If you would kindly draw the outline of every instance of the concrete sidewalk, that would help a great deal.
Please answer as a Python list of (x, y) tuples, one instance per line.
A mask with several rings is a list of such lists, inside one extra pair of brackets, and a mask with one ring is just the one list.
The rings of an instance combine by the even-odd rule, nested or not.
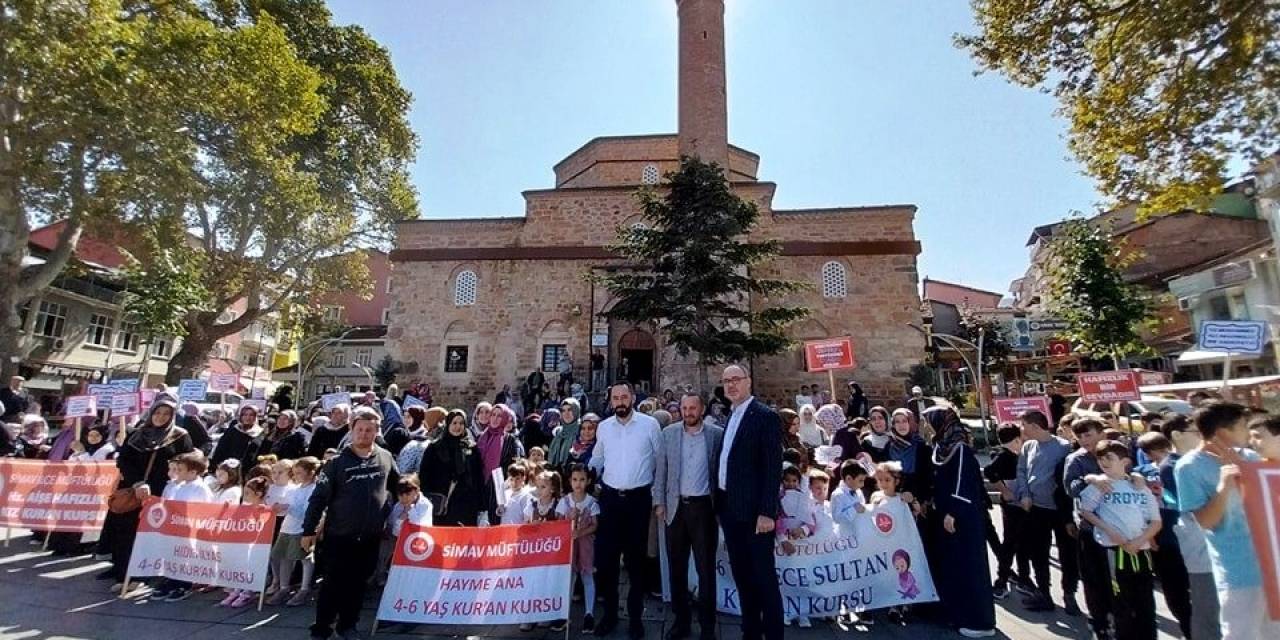
[[(107, 564), (88, 556), (71, 558), (55, 557), (24, 537), (16, 537), (0, 553), (0, 640), (74, 639), (111, 640), (221, 640), (229, 636), (305, 639), (313, 616), (312, 607), (231, 610), (214, 606), (222, 597), (222, 593), (198, 594), (180, 603), (153, 602), (145, 597), (119, 599), (109, 592), (110, 583), (93, 579)], [(1035, 614), (1022, 609), (1015, 596), (997, 604), (999, 637), (1041, 640), (1088, 637), (1086, 620), (1058, 614)], [(865, 638), (960, 638), (957, 633), (936, 625), (918, 621), (906, 626), (891, 626), (880, 617), (873, 625), (845, 630), (829, 622), (815, 621), (813, 629), (787, 628), (786, 638), (801, 640)], [(420, 626), (407, 633), (401, 630), (380, 629), (377, 639), (402, 640), (413, 638), (518, 638), (526, 640), (551, 640), (565, 636), (542, 628), (524, 634), (514, 626), (453, 627), (449, 626)], [(646, 639), (660, 640), (672, 617), (661, 602), (650, 600), (645, 611)], [(1175, 624), (1159, 597), (1161, 638), (1178, 638)], [(719, 637), (728, 640), (740, 637), (736, 617), (722, 616)], [(368, 637), (378, 596), (372, 593), (366, 602), (360, 630)], [(576, 608), (569, 637), (582, 637), (580, 608)], [(613, 637), (625, 638), (625, 622)]]

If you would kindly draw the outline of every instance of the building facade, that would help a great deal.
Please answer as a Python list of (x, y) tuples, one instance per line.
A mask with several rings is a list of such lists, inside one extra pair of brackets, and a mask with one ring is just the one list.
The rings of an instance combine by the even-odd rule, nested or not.
[[(921, 247), (913, 235), (914, 205), (782, 210), (773, 207), (776, 184), (758, 179), (759, 156), (727, 143), (727, 108), (724, 89), (723, 0), (680, 0), (680, 132), (675, 134), (604, 137), (590, 141), (555, 166), (555, 188), (524, 192), (525, 210), (523, 217), (413, 221), (400, 224), (394, 252), (387, 345), (394, 359), (417, 367), (418, 377), (432, 384), (438, 402), (458, 407), (482, 399), (540, 369), (551, 379), (561, 356), (568, 355), (577, 381), (589, 381), (593, 355), (603, 360), (605, 380), (624, 376), (652, 392), (696, 383), (699, 377), (695, 361), (675, 355), (657, 326), (606, 321), (601, 315), (615, 302), (589, 279), (591, 273), (628, 267), (607, 249), (621, 229), (643, 224), (635, 192), (639, 187), (660, 185), (662, 174), (677, 168), (681, 154), (719, 163), (737, 195), (758, 205), (761, 216), (752, 238), (781, 240), (782, 256), (759, 267), (753, 275), (807, 282), (810, 290), (778, 300), (749, 300), (754, 308), (783, 304), (808, 307), (812, 315), (790, 329), (796, 340), (848, 335), (853, 337), (858, 367), (839, 376), (858, 380), (875, 400), (900, 399), (909, 368), (923, 358), (923, 336), (907, 325), (921, 322), (916, 259)], [(753, 363), (756, 395), (785, 404), (799, 384), (826, 383), (827, 375), (805, 373), (800, 347)]]

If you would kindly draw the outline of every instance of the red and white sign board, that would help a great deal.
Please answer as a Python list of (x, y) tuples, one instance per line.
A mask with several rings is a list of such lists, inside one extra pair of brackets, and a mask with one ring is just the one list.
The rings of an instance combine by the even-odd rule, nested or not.
[(1072, 350), (1071, 344), (1068, 340), (1054, 339), (1046, 342), (1048, 352), (1051, 357), (1065, 357), (1070, 355)]
[(208, 389), (214, 392), (234, 392), (238, 384), (238, 375), (234, 373), (219, 373), (210, 375)]
[(1077, 383), (1081, 400), (1088, 402), (1113, 402), (1136, 401), (1141, 399), (1139, 372), (1132, 370), (1122, 370), (1118, 371), (1110, 371), (1090, 372), (1077, 374)]
[(1280, 620), (1280, 462), (1251, 463), (1239, 464), (1241, 471), (1241, 491), (1254, 549), (1262, 569), (1264, 594), (1266, 598), (1268, 614), (1274, 620)]
[(265, 506), (183, 502), (151, 497), (144, 503), (128, 571), (129, 577), (162, 576), (177, 580), (230, 588), (262, 592), (266, 583), (269, 556), (273, 536), (275, 514)]
[(1038, 411), (1047, 417), (1051, 417), (1050, 404), (1049, 399), (1044, 396), (1036, 396), (1032, 397), (1012, 398), (995, 398), (994, 403), (998, 424), (1016, 424), (1023, 414), (1033, 411)]
[(856, 367), (856, 361), (854, 355), (851, 337), (839, 337), (825, 340), (806, 341), (804, 345), (807, 371), (814, 372), (843, 369), (848, 369)]
[(57, 463), (11, 459), (0, 459), (0, 527), (36, 529), (42, 531), (71, 532), (95, 532), (101, 530), (107, 511), (107, 500), (119, 483), (119, 472), (114, 462), (63, 462)]
[(427, 624), (491, 625), (530, 623), (569, 618), (570, 599), (571, 521), (563, 520), (548, 523), (477, 528), (420, 527), (408, 522), (403, 527), (394, 552), (390, 572), (378, 610), (377, 620)]

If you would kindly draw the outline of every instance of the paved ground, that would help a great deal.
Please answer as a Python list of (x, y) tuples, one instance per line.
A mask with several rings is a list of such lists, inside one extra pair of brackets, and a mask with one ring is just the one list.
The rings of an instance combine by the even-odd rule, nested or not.
[[(222, 640), (229, 636), (280, 639), (306, 639), (312, 608), (266, 607), (261, 613), (253, 609), (234, 611), (213, 606), (221, 596), (198, 595), (182, 603), (151, 602), (145, 597), (120, 600), (108, 592), (110, 584), (92, 579), (106, 564), (91, 557), (58, 558), (30, 543), (28, 537), (16, 537), (0, 551), (0, 640), (75, 639), (108, 640)], [(997, 605), (999, 637), (1042, 640), (1087, 637), (1085, 619), (1025, 612), (1013, 597)], [(958, 634), (941, 627), (921, 622), (902, 627), (893, 627), (881, 620), (869, 626), (844, 630), (830, 623), (815, 622), (815, 628), (804, 630), (788, 626), (786, 638), (801, 640), (865, 638), (960, 638)], [(520, 638), (526, 640), (550, 640), (563, 636), (545, 629), (523, 634), (514, 626), (470, 627), (420, 627), (410, 633), (379, 631), (377, 639), (406, 640), (413, 638)], [(670, 618), (663, 604), (651, 600), (645, 614), (646, 639), (660, 640)], [(1177, 637), (1176, 627), (1159, 597), (1161, 639)], [(736, 618), (722, 615), (720, 637), (726, 640), (740, 638)], [(360, 630), (368, 634), (377, 600), (369, 599)], [(582, 637), (577, 625), (580, 615), (570, 630), (570, 637)], [(620, 640), (625, 637), (625, 623), (614, 637)]]

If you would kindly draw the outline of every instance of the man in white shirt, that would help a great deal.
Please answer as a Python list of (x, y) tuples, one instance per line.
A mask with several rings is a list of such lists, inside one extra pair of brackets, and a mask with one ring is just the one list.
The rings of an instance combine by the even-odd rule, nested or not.
[(602, 485), (599, 500), (601, 512), (597, 531), (595, 564), (604, 613), (595, 630), (596, 636), (607, 636), (617, 627), (619, 560), (625, 560), (630, 585), (628, 594), (629, 636), (634, 640), (644, 638), (642, 617), (646, 582), (645, 569), (656, 459), (661, 446), (660, 426), (653, 417), (633, 411), (634, 395), (631, 385), (625, 381), (616, 383), (610, 390), (610, 403), (614, 410), (613, 416), (600, 423), (590, 465), (597, 473)]

